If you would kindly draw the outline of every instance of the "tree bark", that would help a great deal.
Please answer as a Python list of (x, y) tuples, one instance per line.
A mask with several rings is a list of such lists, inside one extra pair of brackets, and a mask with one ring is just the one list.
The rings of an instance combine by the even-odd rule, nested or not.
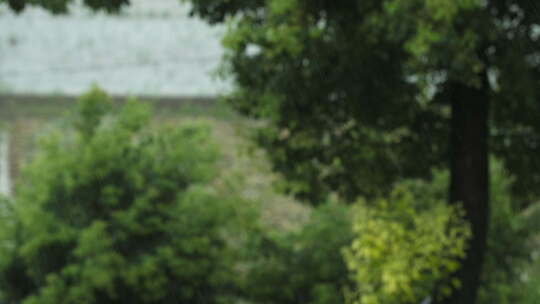
[(488, 137), (489, 87), (486, 74), (484, 76), (482, 88), (476, 88), (455, 82), (451, 87), (451, 103), (452, 107), (450, 161), (451, 169), (451, 175), (449, 196), (450, 204), (462, 203), (466, 213), (466, 217), (471, 226), (472, 236), (460, 269), (456, 274), (461, 283), (461, 288), (457, 290), (447, 299), (443, 303), (448, 304), (473, 304), (476, 300), (486, 248), (489, 214), (489, 170)]

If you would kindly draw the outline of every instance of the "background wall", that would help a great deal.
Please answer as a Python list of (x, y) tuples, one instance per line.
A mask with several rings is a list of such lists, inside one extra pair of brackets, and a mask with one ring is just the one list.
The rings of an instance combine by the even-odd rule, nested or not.
[(132, 0), (132, 5), (119, 16), (109, 16), (102, 13), (94, 13), (75, 4), (69, 16), (53, 16), (40, 9), (32, 8), (17, 17), (4, 6), (0, 6), (0, 93), (65, 94), (78, 94), (87, 90), (94, 82), (112, 94), (205, 96), (218, 94), (228, 87), (226, 83), (213, 79), (212, 74), (218, 67), (222, 53), (220, 38), (224, 31), (224, 27), (211, 27), (200, 20), (188, 16), (189, 7), (177, 0)]

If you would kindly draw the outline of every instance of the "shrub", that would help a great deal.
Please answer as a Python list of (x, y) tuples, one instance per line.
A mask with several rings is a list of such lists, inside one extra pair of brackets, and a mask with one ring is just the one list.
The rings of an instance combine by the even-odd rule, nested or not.
[(244, 286), (246, 298), (255, 303), (296, 304), (316, 303), (321, 304), (335, 304), (344, 303), (343, 287), (349, 284), (347, 270), (340, 249), (350, 243), (352, 236), (349, 207), (335, 204), (322, 205), (314, 210), (309, 221), (300, 230), (291, 232), (278, 232), (260, 231), (255, 245), (252, 249), (251, 263), (248, 269)]
[[(484, 268), (481, 277), (481, 284), (479, 290), (477, 303), (484, 304), (536, 303), (540, 297), (536, 296), (532, 302), (525, 302), (527, 298), (531, 298), (533, 293), (526, 294), (523, 290), (527, 283), (522, 279), (527, 276), (527, 267), (531, 269), (530, 258), (533, 250), (530, 238), (538, 233), (538, 221), (533, 212), (523, 213), (518, 208), (520, 202), (512, 195), (512, 187), (514, 179), (508, 173), (500, 160), (492, 158), (490, 162), (490, 192), (491, 204), (490, 219)], [(449, 175), (447, 170), (435, 170), (432, 174), (432, 179), (428, 181), (418, 180), (406, 180), (399, 183), (410, 191), (416, 199), (427, 202), (440, 201), (445, 201), (448, 195)], [(534, 272), (528, 275), (534, 276)], [(531, 281), (536, 280), (532, 276)]]
[[(478, 297), (478, 304), (489, 304), (493, 303), (502, 304), (525, 303), (526, 294), (524, 290), (523, 274), (530, 263), (530, 255), (533, 249), (530, 245), (530, 237), (538, 233), (538, 229), (528, 224), (524, 213), (520, 212), (518, 208), (518, 202), (512, 194), (512, 188), (514, 180), (508, 173), (500, 161), (493, 159), (490, 167), (491, 179), (491, 204), (490, 223), (487, 242), (487, 253), (485, 259), (484, 269), (481, 278), (481, 284)], [(538, 303), (539, 297), (532, 303)]]
[[(526, 269), (530, 267), (530, 255), (532, 251), (530, 240), (539, 230), (534, 224), (539, 222), (535, 219), (531, 219), (518, 209), (519, 203), (512, 194), (512, 188), (514, 180), (505, 169), (504, 165), (500, 160), (493, 158), (490, 161), (490, 191), (491, 207), (486, 256), (477, 300), (478, 304), (488, 304), (495, 303), (499, 304), (524, 303), (525, 299), (523, 276)], [(448, 171), (434, 171), (432, 180), (428, 182), (416, 180), (411, 180), (404, 182), (416, 197), (424, 197), (427, 201), (445, 200), (447, 196), (447, 190), (449, 183), (449, 176)]]
[(142, 303), (220, 303), (226, 300), (235, 289), (233, 278), (234, 257), (231, 242), (237, 208), (233, 206), (235, 199), (216, 195), (208, 185), (215, 174), (215, 161), (218, 156), (216, 147), (210, 140), (210, 129), (203, 125), (192, 125), (155, 132), (147, 128), (149, 113), (147, 107), (132, 101), (115, 113), (106, 95), (97, 89), (82, 97), (80, 107), (71, 122), (72, 130), (47, 137), (33, 161), (25, 171), (16, 191), (14, 209), (11, 216), (15, 224), (10, 226), (10, 238), (2, 241), (0, 277), (4, 301), (27, 304)]
[(347, 291), (347, 302), (357, 304), (375, 304), (418, 303), (432, 295), (442, 297), (449, 294), (453, 288), (458, 287), (459, 282), (450, 279), (450, 275), (459, 268), (459, 259), (464, 257), (466, 242), (471, 233), (464, 219), (461, 209), (449, 206), (443, 201), (424, 200), (415, 196), (407, 184), (397, 185), (388, 199), (379, 199), (369, 203), (361, 200), (355, 206), (353, 226), (354, 239), (351, 245), (344, 250), (344, 254), (348, 268), (355, 282), (355, 287)]

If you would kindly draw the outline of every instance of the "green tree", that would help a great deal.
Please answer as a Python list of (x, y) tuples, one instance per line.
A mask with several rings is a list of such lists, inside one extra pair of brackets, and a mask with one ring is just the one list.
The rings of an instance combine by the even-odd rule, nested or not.
[[(191, 0), (193, 13), (215, 23), (230, 21), (230, 30), (224, 42), (228, 49), (225, 70), (235, 81), (237, 89), (229, 100), (243, 113), (268, 120), (268, 127), (258, 135), (260, 142), (269, 149), (275, 168), (290, 180), (289, 189), (313, 203), (320, 202), (333, 190), (350, 202), (360, 195), (371, 197), (390, 190), (393, 182), (399, 178), (428, 176), (432, 166), (450, 166), (449, 201), (463, 203), (473, 234), (463, 266), (458, 274), (463, 286), (447, 303), (474, 303), (484, 260), (489, 213), (488, 180), (489, 150), (502, 158), (510, 171), (518, 177), (514, 189), (525, 202), (539, 195), (540, 159), (534, 156), (539, 148), (537, 135), (540, 127), (538, 118), (537, 83), (540, 62), (538, 58), (537, 6), (529, 0), (409, 0), (339, 0)], [(51, 9), (53, 2), (60, 7), (70, 0), (46, 1), (10, 0), (11, 3), (35, 3)], [(109, 2), (98, 2), (92, 7), (110, 7)]]
[[(482, 304), (497, 303), (523, 303), (528, 298), (538, 301), (538, 297), (533, 293), (529, 294), (523, 290), (528, 285), (523, 281), (524, 275), (531, 266), (531, 254), (535, 251), (536, 246), (534, 241), (538, 232), (537, 217), (535, 205), (525, 211), (519, 209), (518, 203), (512, 193), (511, 189), (514, 179), (505, 169), (502, 162), (492, 157), (490, 161), (490, 197), (492, 209), (488, 234), (486, 259), (481, 278), (481, 285), (477, 302)], [(414, 196), (414, 200), (427, 206), (444, 201), (447, 197), (447, 191), (450, 179), (449, 170), (433, 170), (432, 179), (427, 181), (416, 179), (399, 181), (398, 185), (408, 191)], [(425, 210), (430, 208), (423, 207), (420, 209)]]
[[(351, 271), (356, 273), (358, 288), (354, 290), (359, 298), (370, 299), (385, 303), (402, 303), (408, 297), (412, 303), (418, 303), (430, 293), (435, 285), (440, 292), (454, 288), (452, 281), (448, 281), (448, 269), (445, 265), (455, 265), (455, 259), (463, 248), (463, 239), (448, 233), (450, 231), (464, 231), (459, 218), (453, 217), (451, 212), (447, 212), (443, 203), (447, 197), (449, 178), (448, 170), (433, 170), (432, 180), (408, 179), (399, 181), (394, 187), (393, 193), (389, 197), (353, 205), (357, 218), (354, 222), (356, 235), (354, 244), (349, 247), (348, 260), (353, 262)], [(511, 192), (512, 178), (505, 170), (502, 162), (492, 158), (490, 172), (490, 194), (493, 210), (490, 216), (490, 224), (488, 236), (488, 248), (477, 303), (538, 303), (538, 292), (524, 289), (535, 285), (537, 278), (536, 270), (531, 271), (537, 264), (530, 259), (537, 246), (538, 222), (537, 204), (525, 212), (519, 212)], [(420, 274), (410, 270), (423, 268)], [(523, 279), (528, 276), (532, 278), (529, 283)], [(443, 221), (448, 221), (453, 225), (445, 225)], [(428, 223), (431, 223), (430, 229), (425, 230)]]
[(235, 294), (234, 269), (238, 233), (234, 228), (239, 210), (236, 198), (219, 195), (209, 186), (216, 172), (217, 148), (210, 140), (210, 129), (203, 125), (189, 125), (176, 129), (156, 130), (145, 128), (148, 116), (147, 108), (133, 101), (113, 116), (107, 97), (103, 92), (95, 90), (82, 98), (79, 109), (69, 125), (76, 128), (46, 138), (36, 156), (23, 175), (12, 204), (3, 204), (0, 248), (0, 278), (2, 289), (1, 300), (10, 303), (66, 303), (222, 303)]
[(393, 182), (404, 176), (429, 176), (431, 166), (450, 166), (449, 202), (462, 202), (473, 233), (462, 267), (457, 275), (464, 286), (445, 301), (449, 303), (475, 303), (484, 260), (489, 214), (488, 141), (492, 152), (503, 159), (510, 171), (518, 177), (514, 189), (525, 202), (538, 195), (536, 184), (539, 179), (538, 138), (537, 100), (539, 63), (537, 59), (536, 7), (529, 1), (424, 0), (348, 1), (267, 0), (244, 6), (246, 1), (192, 0), (194, 13), (212, 22), (230, 21), (230, 30), (224, 42), (228, 50), (225, 69), (234, 79), (238, 89), (229, 99), (239, 110), (251, 116), (264, 118), (270, 123), (259, 135), (259, 140), (269, 151), (276, 168), (292, 180), (291, 190), (313, 202), (320, 202), (331, 190), (351, 201), (359, 195), (375, 196), (381, 189), (389, 190)]

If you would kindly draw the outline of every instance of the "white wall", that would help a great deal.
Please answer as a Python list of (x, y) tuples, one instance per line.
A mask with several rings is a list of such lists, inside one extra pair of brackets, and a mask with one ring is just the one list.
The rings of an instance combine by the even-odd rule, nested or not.
[(224, 27), (211, 27), (200, 20), (188, 17), (189, 7), (177, 0), (132, 0), (133, 4), (120, 16), (109, 16), (102, 13), (94, 13), (76, 5), (69, 16), (53, 16), (41, 9), (33, 8), (18, 16), (9, 11), (5, 6), (0, 6), (0, 90), (22, 93), (58, 93), (79, 94), (95, 83), (112, 93), (121, 94), (178, 95), (213, 95), (227, 88), (226, 83), (213, 80), (211, 73), (218, 67), (222, 53), (220, 38), (224, 31)]

